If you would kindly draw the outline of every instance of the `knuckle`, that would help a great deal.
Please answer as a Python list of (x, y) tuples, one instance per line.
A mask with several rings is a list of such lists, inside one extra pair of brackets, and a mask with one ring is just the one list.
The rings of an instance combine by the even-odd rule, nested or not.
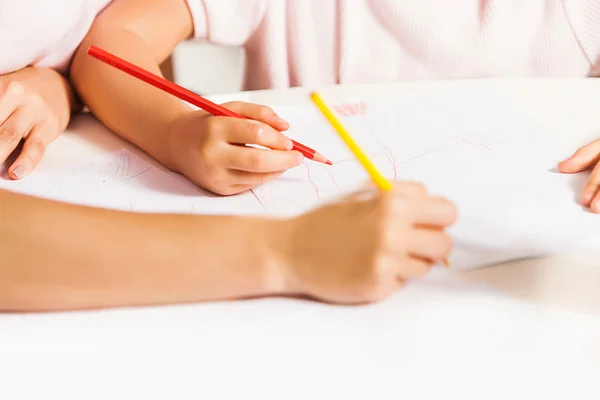
[(249, 153), (248, 160), (249, 164), (252, 168), (260, 170), (265, 168), (266, 164), (264, 153), (259, 151), (257, 151), (250, 154)]
[(258, 182), (259, 184), (263, 184), (267, 182), (271, 179), (271, 174), (267, 173), (260, 173), (258, 178)]
[(228, 108), (239, 108), (247, 103), (240, 101), (231, 101), (223, 104), (223, 106), (227, 107)]
[(395, 215), (401, 215), (410, 214), (415, 206), (415, 202), (410, 200), (412, 199), (407, 197), (402, 197), (384, 196), (382, 199), (382, 208), (384, 216)]
[(249, 110), (248, 105), (249, 103), (241, 101), (230, 101), (232, 102), (223, 103), (222, 105), (226, 108), (237, 113), (247, 116)]
[[(205, 163), (211, 165), (213, 164), (213, 156), (208, 146), (203, 146), (199, 148), (198, 153), (199, 158)], [(211, 174), (210, 170), (208, 170), (204, 172), (207, 174)]]
[(31, 93), (31, 94), (26, 95), (27, 102), (28, 104), (37, 108), (41, 108), (45, 106), (45, 103), (43, 99), (39, 94), (35, 93)]
[(4, 123), (0, 128), (0, 137), (5, 141), (10, 142), (19, 141), (22, 137), (22, 133), (20, 128), (17, 123), (11, 122), (10, 121)]
[(15, 81), (11, 81), (8, 85), (6, 90), (8, 94), (15, 96), (19, 96), (26, 92), (25, 87), (21, 82)]
[(250, 138), (257, 143), (253, 143), (255, 144), (263, 144), (265, 138), (265, 134), (264, 130), (261, 125), (260, 125), (256, 123), (249, 123), (247, 128), (249, 137)]
[(212, 117), (207, 118), (205, 122), (206, 124), (205, 136), (206, 138), (210, 138), (215, 136), (220, 132), (221, 128), (221, 121), (218, 117), (214, 117), (210, 116)]
[[(197, 151), (198, 156), (200, 160), (201, 160), (206, 164), (210, 165), (214, 165), (218, 163), (219, 155), (217, 151), (216, 152), (216, 147), (213, 141), (207, 140), (202, 143), (199, 147)], [(207, 171), (209, 174), (214, 172), (212, 168), (208, 168)]]
[(271, 117), (275, 114), (273, 110), (270, 107), (262, 105), (260, 106), (258, 106), (257, 113), (259, 118), (266, 119)]

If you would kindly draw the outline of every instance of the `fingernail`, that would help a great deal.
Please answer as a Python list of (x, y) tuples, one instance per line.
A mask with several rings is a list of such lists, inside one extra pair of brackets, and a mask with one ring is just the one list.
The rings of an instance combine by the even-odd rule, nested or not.
[(292, 141), (290, 140), (289, 140), (285, 147), (286, 150), (291, 150), (293, 149), (293, 145), (294, 145)]
[(304, 161), (304, 157), (302, 153), (298, 153), (297, 160), (297, 165), (299, 165)]
[(19, 179), (21, 179), (27, 176), (27, 172), (25, 166), (21, 165), (20, 165), (13, 170), (13, 174)]
[(599, 199), (595, 201), (593, 205), (594, 211), (599, 212), (600, 212), (600, 199)]
[(584, 204), (588, 204), (592, 199), (593, 194), (590, 192), (585, 192), (582, 197), (582, 201)]

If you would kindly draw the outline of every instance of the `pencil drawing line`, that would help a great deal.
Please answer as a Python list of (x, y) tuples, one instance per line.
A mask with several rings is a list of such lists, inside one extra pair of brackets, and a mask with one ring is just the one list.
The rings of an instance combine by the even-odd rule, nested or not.
[(481, 142), (472, 142), (465, 140), (467, 139), (461, 138), (463, 142), (464, 142), (470, 145), (476, 145), (484, 147), (489, 151), (491, 152), (492, 151), (490, 147), (485, 144)]
[(440, 150), (439, 148), (437, 149), (432, 149), (415, 156), (404, 161), (399, 164), (396, 165), (396, 167), (399, 167), (417, 159), (430, 153)]
[(384, 154), (391, 166), (393, 171), (393, 179), (396, 180), (397, 176), (396, 160), (392, 152), (388, 147), (384, 145), (374, 136), (373, 137), (374, 139), (380, 147), (384, 150)]
[(334, 166), (339, 164), (343, 162), (345, 162), (356, 161), (356, 159), (352, 158), (345, 158), (347, 159), (336, 160), (338, 161), (333, 161), (333, 164)]
[(133, 166), (133, 160), (131, 156), (132, 155), (128, 155), (128, 161), (127, 170), (127, 174), (130, 174), (132, 170)]
[(134, 175), (130, 176), (126, 178), (109, 184), (104, 186), (95, 188), (95, 189), (84, 190), (81, 192), (92, 192), (98, 190), (102, 190), (114, 185), (119, 184), (137, 177), (151, 170), (154, 167), (151, 167), (147, 169)]
[(340, 188), (332, 174), (328, 171), (328, 169), (321, 165), (321, 168), (328, 174), (331, 179), (333, 183), (337, 188), (339, 190)]
[(264, 210), (268, 213), (270, 213), (270, 211), (268, 208), (260, 198), (261, 196), (257, 194), (256, 189), (251, 189), (250, 191), (252, 194), (256, 199)]
[[(470, 145), (477, 146), (481, 146), (487, 149), (488, 151), (492, 152), (492, 151), (491, 147), (486, 144), (482, 141), (470, 141), (463, 137), (449, 136), (448, 137), (450, 138), (459, 140)], [(481, 139), (488, 140), (490, 140), (487, 138), (482, 136)], [(480, 136), (478, 135), (470, 135), (473, 136)]]
[(389, 152), (389, 149), (385, 148), (388, 150), (389, 154), (390, 155), (386, 154), (386, 157), (388, 161), (392, 167), (393, 171), (393, 179), (396, 180), (397, 176), (397, 170), (395, 157), (393, 156), (391, 152)]
[(304, 167), (306, 167), (307, 172), (307, 176), (309, 181), (313, 187), (314, 187), (317, 198), (320, 199), (320, 195), (318, 186), (313, 181), (311, 175), (310, 167), (303, 162), (302, 165), (304, 165)]

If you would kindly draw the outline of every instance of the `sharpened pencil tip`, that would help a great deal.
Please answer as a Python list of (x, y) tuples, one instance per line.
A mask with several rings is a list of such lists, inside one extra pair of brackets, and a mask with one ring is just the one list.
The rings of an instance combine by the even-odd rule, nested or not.
[(317, 152), (316, 152), (312, 155), (312, 159), (317, 162), (323, 163), (324, 164), (333, 165), (333, 163), (328, 159), (324, 157), (324, 156)]

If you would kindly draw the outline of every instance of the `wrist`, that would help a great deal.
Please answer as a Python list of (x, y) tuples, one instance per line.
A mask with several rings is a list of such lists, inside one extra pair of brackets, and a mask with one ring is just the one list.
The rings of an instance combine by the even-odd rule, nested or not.
[(168, 119), (166, 133), (163, 137), (163, 141), (157, 146), (159, 154), (154, 155), (163, 165), (176, 172), (183, 173), (183, 168), (180, 155), (185, 154), (185, 149), (181, 149), (181, 145), (185, 142), (182, 137), (189, 124), (189, 119), (195, 111), (183, 103), (180, 104), (183, 106), (173, 110), (170, 117)]
[(272, 219), (262, 219), (260, 222), (260, 234), (252, 234), (254, 248), (259, 249), (258, 254), (263, 274), (266, 292), (276, 295), (290, 295), (297, 294), (292, 283), (294, 278), (291, 269), (293, 264), (290, 255), (289, 247), (290, 233), (290, 224), (288, 220)]

